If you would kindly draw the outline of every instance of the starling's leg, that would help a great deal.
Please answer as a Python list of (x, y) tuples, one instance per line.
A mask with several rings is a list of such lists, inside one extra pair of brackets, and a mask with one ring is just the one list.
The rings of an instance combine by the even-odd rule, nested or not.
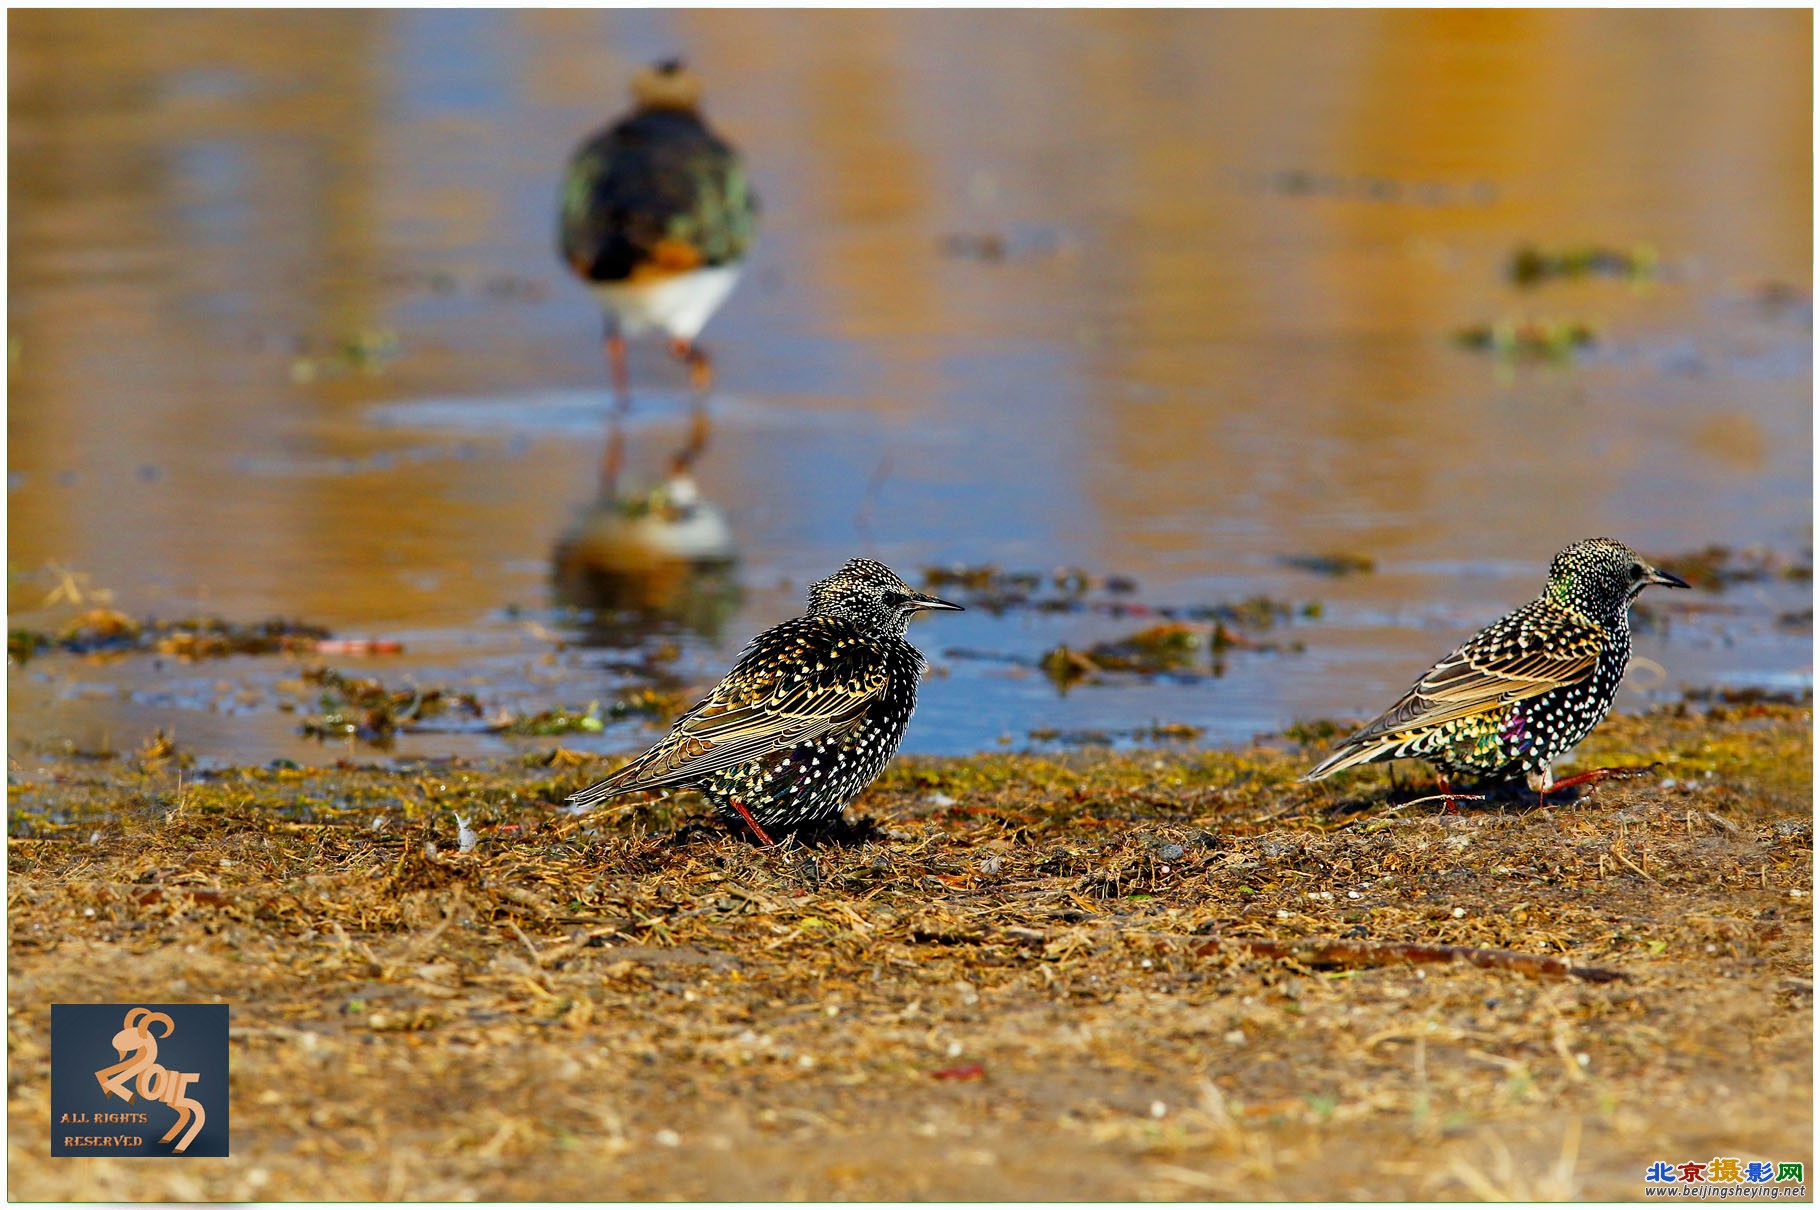
[(614, 497), (618, 475), (624, 460), (624, 441), (623, 422), (632, 407), (626, 344), (624, 337), (612, 321), (608, 320), (604, 340), (613, 397), (608, 423), (607, 440), (602, 462), (602, 498), (607, 499)]
[(1647, 766), (1598, 768), (1577, 774), (1554, 782), (1541, 792), (1545, 795), (1560, 790), (1584, 784), (1591, 784), (1614, 779), (1625, 779), (1645, 776), (1656, 768), (1655, 763)]
[(756, 838), (765, 846), (772, 847), (776, 843), (768, 835), (749, 812), (745, 805), (735, 798), (728, 801), (749, 827)]
[(713, 380), (712, 362), (699, 343), (677, 339), (671, 342), (671, 352), (686, 365), (693, 394), (688, 439), (672, 458), (672, 474), (686, 473), (705, 450), (710, 435), (706, 403)]
[(1451, 781), (1443, 774), (1437, 778), (1438, 786), (1444, 797), (1443, 814), (1458, 814), (1458, 806), (1452, 794)]
[(1547, 793), (1553, 782), (1552, 774), (1550, 768), (1545, 765), (1542, 769), (1526, 774), (1526, 785), (1538, 793), (1538, 810), (1545, 809)]

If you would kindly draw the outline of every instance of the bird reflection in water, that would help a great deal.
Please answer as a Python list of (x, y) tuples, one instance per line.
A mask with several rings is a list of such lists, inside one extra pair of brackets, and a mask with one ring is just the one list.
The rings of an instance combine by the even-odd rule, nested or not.
[(643, 496), (603, 497), (584, 509), (558, 541), (553, 556), (553, 580), (559, 602), (592, 611), (583, 639), (588, 646), (629, 646), (664, 630), (681, 627), (713, 640), (740, 604), (741, 594), (736, 575), (737, 547), (723, 511), (703, 497), (692, 478), (675, 473)]

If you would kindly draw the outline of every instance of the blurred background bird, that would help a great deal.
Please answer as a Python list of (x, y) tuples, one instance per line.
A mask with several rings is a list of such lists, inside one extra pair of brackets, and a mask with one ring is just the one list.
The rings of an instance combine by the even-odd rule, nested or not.
[(584, 141), (571, 158), (562, 188), (559, 228), (559, 252), (570, 269), (591, 287), (605, 314), (605, 348), (615, 397), (603, 466), (603, 494), (611, 495), (624, 453), (620, 422), (631, 404), (625, 340), (653, 330), (668, 339), (671, 352), (686, 366), (694, 397), (687, 443), (672, 457), (671, 475), (682, 475), (705, 448), (708, 432), (705, 398), (712, 384), (712, 363), (697, 339), (703, 327), (733, 289), (753, 239), (758, 205), (737, 152), (710, 129), (700, 112), (701, 82), (680, 60), (666, 60), (639, 71), (632, 84), (633, 111)]
[(1601, 538), (1577, 542), (1554, 557), (1542, 595), (1488, 626), (1428, 671), (1395, 705), (1340, 744), (1330, 756), (1302, 777), (1310, 782), (1358, 764), (1414, 757), (1429, 761), (1445, 774), (1497, 779), (1520, 775), (1540, 795), (1627, 771), (1600, 768), (1555, 782), (1551, 763), (1574, 747), (1609, 713), (1628, 664), (1631, 644), (1629, 606), (1647, 585), (1690, 587), (1680, 577), (1658, 570), (1624, 544)]
[(700, 790), (725, 818), (741, 818), (761, 844), (773, 844), (768, 830), (796, 829), (830, 822), (880, 774), (900, 743), (915, 705), (925, 659), (904, 637), (909, 622), (918, 612), (962, 608), (912, 588), (881, 562), (854, 558), (833, 575), (809, 586), (808, 612), (759, 634), (713, 693), (678, 718), (666, 736), (611, 777), (571, 796), (569, 802), (580, 809), (629, 792), (687, 787)]

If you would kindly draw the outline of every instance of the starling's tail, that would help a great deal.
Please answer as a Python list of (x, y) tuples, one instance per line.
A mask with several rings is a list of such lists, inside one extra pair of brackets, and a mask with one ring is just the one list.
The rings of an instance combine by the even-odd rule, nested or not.
[(566, 801), (571, 808), (580, 809), (590, 808), (610, 799), (626, 794), (661, 787), (646, 779), (652, 755), (647, 753), (634, 760), (605, 779), (569, 796)]
[(1336, 772), (1378, 759), (1397, 746), (1396, 740), (1381, 736), (1373, 737), (1361, 743), (1356, 735), (1344, 743), (1325, 759), (1298, 779), (1304, 782), (1318, 781)]

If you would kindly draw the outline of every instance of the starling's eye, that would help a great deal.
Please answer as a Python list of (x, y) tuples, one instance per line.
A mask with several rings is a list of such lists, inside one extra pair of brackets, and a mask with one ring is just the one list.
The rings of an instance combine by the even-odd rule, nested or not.
[(1639, 564), (1632, 564), (1629, 571), (1630, 579), (1634, 582), (1644, 579), (1645, 574), (1644, 568)]
[(906, 594), (890, 591), (886, 591), (883, 595), (884, 602), (889, 606), (895, 607), (903, 605), (909, 598)]

